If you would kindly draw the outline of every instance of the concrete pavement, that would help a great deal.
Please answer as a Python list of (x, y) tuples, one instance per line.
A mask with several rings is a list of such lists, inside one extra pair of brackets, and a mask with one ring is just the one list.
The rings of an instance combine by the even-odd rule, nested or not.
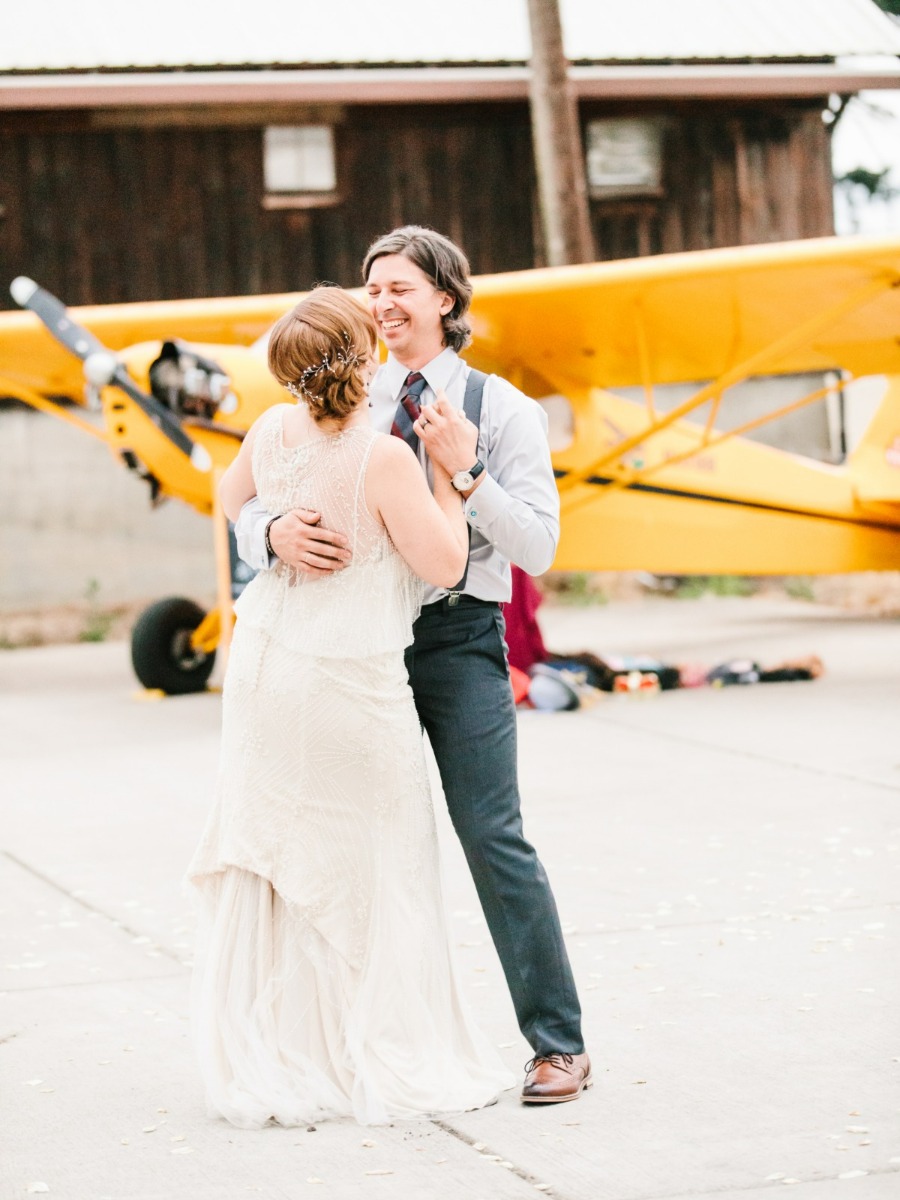
[[(0, 1200), (46, 1192), (63, 1200), (272, 1197), (511, 1200), (548, 1193), (560, 1200), (759, 1200), (786, 1186), (806, 1200), (883, 1200), (900, 1195), (900, 980), (896, 944), (900, 856), (900, 622), (846, 616), (798, 603), (748, 599), (629, 603), (589, 609), (543, 608), (540, 621), (551, 649), (657, 653), (670, 660), (709, 663), (745, 654), (769, 662), (815, 651), (826, 661), (826, 676), (814, 683), (676, 692), (651, 698), (611, 697), (573, 714), (522, 713), (519, 724), (526, 827), (553, 879), (582, 996), (597, 1086), (576, 1104), (527, 1109), (510, 1093), (491, 1109), (454, 1118), (365, 1129), (341, 1122), (300, 1130), (241, 1131), (206, 1117), (190, 1050), (187, 1008), (193, 917), (180, 881), (207, 809), (217, 750), (219, 699), (211, 694), (155, 702), (140, 698), (122, 642), (0, 653), (0, 742), (3, 798), (0, 876)], [(457, 845), (439, 802), (448, 898), (463, 985), (484, 1026), (517, 1071), (528, 1057)]]

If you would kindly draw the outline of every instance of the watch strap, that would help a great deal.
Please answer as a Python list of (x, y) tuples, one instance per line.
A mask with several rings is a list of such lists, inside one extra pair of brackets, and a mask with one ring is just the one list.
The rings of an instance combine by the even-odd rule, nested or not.
[(265, 526), (264, 533), (264, 542), (266, 550), (271, 559), (278, 557), (272, 546), (270, 538), (270, 532), (273, 525), (283, 514), (279, 514), (269, 519)]

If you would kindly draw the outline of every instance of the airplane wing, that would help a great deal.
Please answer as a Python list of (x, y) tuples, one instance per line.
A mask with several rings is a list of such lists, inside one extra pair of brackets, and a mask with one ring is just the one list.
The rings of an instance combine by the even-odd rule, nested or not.
[[(139, 342), (176, 338), (195, 343), (250, 345), (302, 297), (299, 293), (244, 297), (201, 299), (76, 307), (68, 310), (72, 320), (89, 330), (108, 348), (115, 351)], [(81, 362), (55, 340), (39, 319), (31, 312), (0, 312), (0, 387), (18, 384), (46, 395), (64, 395), (80, 398), (84, 385)]]
[[(900, 239), (828, 238), (481, 276), (474, 281), (472, 363), (516, 377), (516, 368), (538, 375), (562, 392), (569, 386), (617, 387), (718, 378), (747, 363), (755, 374), (825, 370), (839, 366), (856, 374), (900, 373)], [(303, 295), (291, 294), (138, 303), (74, 308), (71, 316), (112, 350), (160, 337), (210, 344), (251, 344)], [(32, 313), (0, 313), (0, 378), (48, 394), (81, 395), (80, 364), (55, 342)]]
[(473, 363), (509, 374), (518, 365), (538, 374), (564, 392), (567, 385), (610, 388), (714, 379), (746, 365), (748, 375), (828, 370), (839, 366), (855, 374), (900, 373), (900, 239), (826, 238), (483, 276), (475, 280)]

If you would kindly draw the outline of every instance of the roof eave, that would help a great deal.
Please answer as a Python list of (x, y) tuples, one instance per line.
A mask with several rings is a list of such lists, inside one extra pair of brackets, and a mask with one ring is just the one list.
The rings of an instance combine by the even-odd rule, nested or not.
[[(526, 66), (461, 68), (392, 68), (388, 69), (180, 71), (119, 73), (0, 75), (0, 109), (51, 109), (256, 104), (374, 104), (520, 101), (528, 98), (530, 71)], [(846, 64), (706, 66), (577, 66), (569, 69), (573, 85), (580, 99), (765, 98), (799, 98), (883, 88), (900, 89), (900, 59), (895, 68), (855, 69)]]

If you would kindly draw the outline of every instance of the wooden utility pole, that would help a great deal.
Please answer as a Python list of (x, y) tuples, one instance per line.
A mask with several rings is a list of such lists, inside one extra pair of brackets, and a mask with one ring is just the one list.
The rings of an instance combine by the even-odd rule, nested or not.
[(584, 155), (579, 126), (577, 102), (568, 74), (568, 66), (563, 47), (559, 0), (528, 0), (532, 45), (530, 95), (530, 107), (541, 213), (549, 265), (562, 265), (594, 261), (594, 252), (588, 205)]

